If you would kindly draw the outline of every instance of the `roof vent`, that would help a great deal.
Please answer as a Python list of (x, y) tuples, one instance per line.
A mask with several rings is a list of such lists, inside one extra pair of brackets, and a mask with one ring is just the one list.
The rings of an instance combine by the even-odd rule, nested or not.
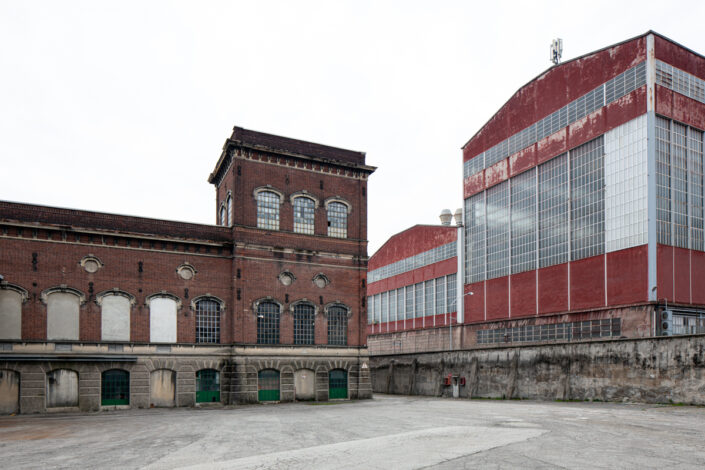
[(443, 209), (440, 215), (441, 224), (445, 226), (449, 226), (453, 217), (451, 211), (448, 209)]

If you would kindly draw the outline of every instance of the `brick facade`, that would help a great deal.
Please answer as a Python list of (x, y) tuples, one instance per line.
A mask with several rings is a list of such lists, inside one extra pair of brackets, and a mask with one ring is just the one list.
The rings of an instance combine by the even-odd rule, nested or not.
[[(0, 369), (13, 370), (31, 375), (36, 382), (38, 372), (33, 369), (36, 361), (56, 362), (58, 348), (71, 348), (70, 361), (91, 363), (91, 367), (106, 370), (114, 366), (86, 356), (85, 344), (102, 353), (132, 351), (131, 361), (144, 365), (159, 349), (150, 337), (150, 296), (167, 296), (179, 305), (176, 315), (176, 342), (163, 347), (186, 349), (205, 360), (217, 362), (222, 384), (221, 402), (256, 401), (256, 395), (240, 391), (232, 373), (238, 363), (247, 368), (250, 359), (266, 363), (270, 346), (257, 346), (258, 313), (253, 309), (256, 301), (269, 298), (281, 306), (279, 346), (287, 349), (275, 353), (294, 375), (297, 360), (315, 364), (317, 381), (324, 370), (322, 364), (344, 363), (350, 380), (356, 380), (354, 397), (369, 397), (369, 386), (359, 364), (366, 364), (365, 331), (365, 284), (367, 264), (366, 218), (366, 183), (375, 168), (365, 165), (365, 154), (251, 131), (236, 127), (209, 179), (216, 189), (216, 218), (227, 198), (231, 198), (231, 219), (220, 225), (194, 224), (0, 201), (0, 272), (3, 290), (14, 289), (26, 296), (21, 308), (21, 338), (0, 337)], [(51, 342), (48, 338), (46, 290), (64, 287), (81, 296), (78, 317), (78, 338)], [(117, 343), (102, 341), (103, 309), (98, 300), (101, 294), (117, 290), (132, 299), (129, 314), (129, 340)], [(211, 347), (197, 343), (197, 317), (194, 300), (208, 297), (220, 302), (220, 347), (215, 357)], [(306, 301), (315, 307), (314, 344), (294, 348), (292, 303)], [(280, 195), (279, 230), (258, 229), (256, 188), (270, 189)], [(313, 235), (294, 232), (292, 195), (304, 195), (316, 201)], [(348, 313), (346, 344), (328, 345), (328, 309), (331, 305), (343, 306)], [(342, 201), (347, 207), (347, 238), (328, 237), (327, 202)], [(24, 412), (44, 411), (40, 390), (30, 397), (23, 390)], [(167, 355), (182, 381), (194, 382), (185, 375), (179, 356)], [(179, 275), (180, 265), (196, 271), (190, 280)], [(89, 257), (101, 265), (94, 271), (83, 266)], [(286, 271), (294, 280), (287, 286), (278, 277)], [(193, 400), (180, 397), (175, 405), (193, 404)], [(140, 398), (134, 406), (149, 406), (147, 398)], [(282, 393), (282, 401), (296, 398), (294, 394)], [(100, 400), (86, 398), (94, 410)], [(313, 282), (317, 275), (326, 280), (320, 286)], [(134, 353), (135, 347), (146, 348), (144, 353)], [(254, 367), (256, 389), (259, 366)], [(177, 384), (177, 395), (184, 390)]]

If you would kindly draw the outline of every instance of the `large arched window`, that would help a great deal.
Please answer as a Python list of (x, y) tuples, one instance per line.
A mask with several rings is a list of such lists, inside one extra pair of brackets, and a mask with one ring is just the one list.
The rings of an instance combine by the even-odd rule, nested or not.
[(342, 202), (332, 201), (327, 204), (328, 224), (328, 236), (339, 238), (347, 238), (347, 226), (348, 206)]
[(41, 295), (42, 300), (47, 306), (47, 340), (79, 340), (79, 317), (80, 305), (85, 302), (85, 297), (81, 291), (70, 287), (62, 286), (45, 290)]
[(99, 293), (96, 297), (96, 302), (101, 308), (101, 339), (104, 341), (130, 341), (130, 318), (131, 308), (135, 301), (134, 296), (116, 289)]
[(280, 305), (271, 301), (262, 301), (257, 306), (257, 344), (278, 344), (280, 336)]
[(129, 390), (130, 386), (129, 373), (126, 371), (118, 369), (113, 369), (102, 372), (101, 376), (101, 406), (122, 405), (129, 405)]
[(177, 312), (181, 305), (180, 299), (175, 295), (165, 292), (147, 296), (146, 302), (149, 308), (150, 314), (150, 342), (175, 343), (177, 340)]
[(328, 345), (347, 345), (347, 334), (348, 314), (349, 310), (345, 306), (339, 305), (333, 305), (327, 308), (328, 330)]
[(224, 227), (227, 223), (227, 214), (225, 205), (221, 205), (219, 212), (219, 224)]
[(314, 200), (308, 197), (301, 196), (295, 198), (293, 202), (294, 214), (294, 232), (305, 234), (314, 234), (314, 224), (315, 202)]
[(196, 343), (220, 343), (220, 320), (222, 304), (219, 300), (212, 297), (203, 296), (195, 299), (193, 304), (196, 315)]
[(227, 225), (232, 227), (233, 223), (233, 207), (232, 198), (230, 194), (229, 194), (226, 201), (227, 213)]
[(4, 282), (0, 284), (0, 339), (21, 339), (21, 333), (22, 304), (27, 301), (28, 297), (27, 291), (20, 287)]
[(265, 190), (256, 191), (257, 211), (257, 227), (259, 228), (273, 230), (279, 230), (279, 209), (281, 201), (280, 195), (273, 191)]
[(311, 304), (307, 302), (300, 302), (293, 305), (294, 327), (294, 344), (314, 344), (315, 340), (315, 307)]

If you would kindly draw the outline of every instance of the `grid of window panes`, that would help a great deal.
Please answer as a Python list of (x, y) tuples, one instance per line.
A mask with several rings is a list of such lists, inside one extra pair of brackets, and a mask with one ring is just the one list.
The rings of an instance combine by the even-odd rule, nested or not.
[(196, 302), (196, 343), (220, 343), (220, 303), (213, 300), (203, 299)]
[(567, 262), (568, 258), (569, 216), (568, 162), (566, 153), (543, 164), (538, 167), (538, 196), (539, 202), (538, 213), (539, 225), (538, 229), (539, 245), (539, 268)]
[(481, 281), (485, 279), (486, 224), (485, 211), (485, 193), (483, 192), (466, 199), (465, 204), (465, 251), (466, 255), (465, 264), (466, 275), (465, 279), (465, 283), (471, 283)]
[(705, 334), (705, 314), (699, 313), (690, 313), (681, 315), (674, 313), (673, 316), (673, 335), (700, 334)]
[(405, 319), (412, 319), (414, 316), (414, 286), (407, 286), (403, 289), (405, 289), (405, 313), (406, 311)]
[(705, 103), (705, 80), (699, 78), (686, 72), (672, 66), (661, 61), (657, 60), (655, 64), (656, 72), (656, 83), (696, 100)]
[(434, 293), (435, 285), (434, 280), (425, 281), (425, 298), (424, 315), (429, 316), (434, 314), (435, 303), (434, 302)]
[(617, 318), (603, 319), (540, 325), (530, 325), (507, 328), (477, 330), (477, 343), (482, 344), (518, 342), (564, 341), (621, 336), (621, 319)]
[(455, 257), (457, 254), (456, 242), (452, 242), (401, 260), (368, 272), (368, 283), (374, 282), (413, 270), (424, 266)]
[(512, 273), (516, 273), (536, 269), (536, 169), (532, 169), (513, 178), (511, 184), (511, 259)]
[(313, 200), (307, 197), (298, 197), (294, 199), (293, 207), (294, 215), (294, 232), (305, 234), (314, 234), (314, 216), (315, 204)]
[(689, 187), (690, 215), (690, 247), (695, 250), (705, 251), (704, 236), (704, 221), (703, 166), (703, 149), (704, 145), (703, 136), (703, 132), (690, 128), (688, 130), (688, 153)]
[(280, 198), (276, 193), (269, 191), (260, 191), (257, 195), (257, 227), (262, 229), (279, 230), (279, 216)]
[(465, 162), (463, 167), (464, 179), (486, 168), (550, 135), (621, 97), (646, 84), (646, 63), (642, 62), (575, 100), (541, 120), (504, 140), (493, 147)]
[(380, 294), (376, 294), (375, 297), (375, 322), (379, 323), (382, 319), (381, 296)]
[(388, 292), (385, 292), (381, 294), (381, 323), (385, 323), (389, 321), (388, 300)]
[(446, 293), (446, 306), (445, 313), (455, 312), (457, 309), (457, 274), (452, 274), (447, 276), (446, 277), (446, 284), (447, 288)]
[(487, 251), (486, 255), (487, 263), (487, 278), (492, 278), (509, 275), (509, 181), (506, 181), (487, 190)]
[(368, 295), (366, 303), (367, 307), (367, 320), (368, 324), (372, 324), (374, 321), (374, 306), (373, 297)]
[(304, 303), (299, 303), (294, 306), (294, 344), (303, 344), (307, 345), (314, 344), (315, 338), (315, 309), (312, 305)]
[(280, 309), (279, 305), (273, 302), (260, 302), (257, 308), (257, 344), (278, 344), (280, 336)]
[(421, 283), (417, 283), (414, 287), (415, 295), (415, 317), (419, 318), (420, 317), (424, 316), (424, 286), (422, 281)]
[(656, 119), (656, 155), (657, 177), (657, 202), (656, 206), (657, 214), (657, 237), (658, 243), (669, 245), (671, 244), (671, 211), (670, 207), (671, 201), (670, 173), (671, 169), (670, 134), (670, 120), (657, 116)]
[(389, 321), (395, 321), (397, 320), (396, 311), (396, 300), (397, 296), (395, 290), (389, 292)]
[(571, 194), (571, 260), (577, 260), (604, 253), (604, 222), (605, 218), (604, 203), (604, 151), (603, 136), (599, 137), (570, 151)]
[(671, 145), (671, 201), (673, 245), (682, 248), (688, 248), (688, 191), (687, 146), (687, 127), (677, 122), (672, 122)]
[(332, 202), (328, 204), (328, 236), (339, 238), (347, 238), (347, 205), (337, 202)]
[(657, 199), (657, 217), (658, 229), (657, 238), (659, 243), (698, 250), (704, 250), (703, 241), (703, 132), (657, 115), (656, 123)]
[(347, 333), (348, 311), (345, 307), (339, 306), (333, 306), (328, 309), (328, 345), (347, 345)]
[(446, 278), (444, 277), (434, 279), (435, 285), (435, 313), (437, 314), (446, 313)]
[[(368, 298), (369, 305), (374, 305), (373, 297), (379, 299), (382, 310), (386, 304), (390, 310), (388, 318), (383, 312), (380, 322), (397, 321), (419, 317), (437, 315), (456, 311), (457, 274), (445, 276), (393, 290), (384, 292)], [(375, 317), (368, 314), (368, 324), (372, 323)], [(389, 298), (388, 303), (383, 300)]]

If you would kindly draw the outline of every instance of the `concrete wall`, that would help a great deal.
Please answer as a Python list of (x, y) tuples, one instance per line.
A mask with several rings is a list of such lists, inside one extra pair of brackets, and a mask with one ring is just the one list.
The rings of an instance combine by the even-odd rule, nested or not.
[(466, 385), (460, 387), (460, 397), (520, 398), (546, 400), (585, 400), (626, 401), (656, 403), (680, 403), (705, 405), (705, 335), (695, 336), (616, 340), (483, 349), (462, 351), (376, 356), (371, 357), (371, 377), (374, 392), (385, 393), (440, 396), (451, 396), (451, 387), (442, 385), (443, 378), (450, 375), (466, 378)]

